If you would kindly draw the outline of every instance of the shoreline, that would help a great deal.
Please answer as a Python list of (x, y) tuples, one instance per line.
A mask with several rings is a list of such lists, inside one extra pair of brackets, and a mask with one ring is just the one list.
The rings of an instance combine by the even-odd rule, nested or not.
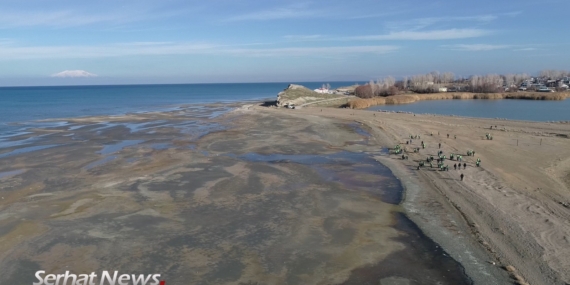
[[(568, 216), (568, 212), (564, 212), (564, 207), (570, 199), (569, 195), (554, 191), (557, 193), (546, 193), (546, 197), (528, 197), (529, 194), (517, 189), (521, 185), (520, 181), (513, 181), (492, 174), (490, 188), (486, 188), (500, 193), (496, 194), (507, 193), (505, 197), (513, 196), (527, 204), (536, 202), (558, 209), (550, 214), (542, 213), (550, 217), (549, 221), (559, 224), (561, 228), (557, 229), (547, 226), (544, 230), (560, 232), (553, 233), (562, 244), (556, 245), (547, 245), (548, 241), (540, 238), (539, 234), (541, 226), (534, 221), (528, 221), (522, 225), (522, 229), (516, 226), (508, 225), (516, 220), (521, 223), (520, 217), (514, 217), (508, 213), (503, 213), (495, 218), (492, 213), (502, 212), (488, 196), (492, 195), (480, 191), (478, 185), (469, 185), (466, 189), (475, 202), (477, 207), (473, 208), (469, 203), (471, 202), (462, 197), (462, 192), (458, 192), (451, 186), (439, 181), (440, 172), (431, 173), (417, 177), (410, 163), (401, 161), (395, 162), (396, 158), (379, 158), (384, 164), (392, 169), (402, 182), (412, 180), (416, 180), (420, 182), (408, 184), (406, 191), (406, 198), (403, 205), (410, 214), (410, 218), (415, 222), (432, 238), (457, 257), (459, 251), (451, 245), (454, 241), (445, 240), (437, 230), (429, 229), (435, 225), (429, 221), (425, 220), (425, 216), (419, 215), (414, 215), (414, 201), (418, 198), (417, 193), (429, 192), (433, 195), (437, 195), (437, 202), (441, 205), (445, 202), (448, 209), (446, 214), (453, 214), (463, 222), (462, 232), (468, 234), (478, 249), (475, 255), (487, 256), (486, 264), (466, 264), (466, 269), (471, 273), (479, 271), (478, 266), (498, 269), (497, 273), (510, 275), (512, 282), (536, 284), (565, 284), (559, 282), (568, 282), (570, 276), (560, 270), (565, 266), (553, 264), (553, 255), (557, 256), (555, 260), (560, 260), (561, 256), (557, 251), (568, 251), (563, 246), (564, 232), (570, 233), (570, 228), (565, 223), (564, 218)], [(400, 142), (404, 139), (396, 134), (410, 128), (409, 123), (416, 121), (434, 121), (427, 126), (425, 122), (412, 124), (422, 125), (432, 129), (444, 128), (457, 130), (460, 125), (444, 122), (449, 121), (458, 121), (466, 125), (480, 124), (480, 132), (485, 132), (484, 126), (493, 118), (478, 118), (474, 119), (454, 116), (432, 115), (422, 115), (416, 116), (403, 113), (381, 113), (364, 110), (329, 110), (317, 111), (317, 107), (312, 110), (304, 110), (290, 111), (302, 115), (309, 115), (338, 118), (362, 123), (379, 131), (378, 140), (383, 142), (384, 146), (393, 145), (388, 142), (395, 140)], [(564, 136), (570, 134), (570, 128), (565, 124), (556, 124), (534, 121), (529, 125), (528, 121), (501, 120), (501, 125), (507, 125), (503, 136), (518, 136), (530, 139), (535, 136), (551, 141), (556, 140), (557, 144), (564, 143)], [(483, 179), (492, 172), (500, 171), (486, 162), (492, 159), (492, 155), (480, 151), (485, 155), (483, 172), (489, 173), (474, 174), (479, 179)], [(556, 172), (561, 175), (570, 169), (570, 160), (560, 161), (565, 167)], [(546, 183), (557, 185), (560, 178), (548, 176), (541, 184)], [(518, 148), (534, 148), (534, 142), (527, 141)], [(557, 148), (542, 154), (550, 158)], [(498, 224), (502, 224), (506, 227), (498, 231), (493, 228)], [(430, 200), (425, 195), (419, 199), (422, 203)], [(521, 210), (525, 217), (529, 215), (527, 211), (533, 207)], [(532, 236), (525, 236), (524, 232), (531, 230)], [(501, 170), (498, 174), (509, 175), (509, 173)], [(429, 208), (422, 207), (423, 211), (429, 212)], [(391, 122), (388, 127), (384, 117)], [(429, 138), (424, 129), (423, 137)], [(558, 263), (566, 264), (570, 261), (566, 260)], [(533, 256), (532, 261), (526, 260), (529, 256)], [(536, 185), (538, 181), (526, 185)], [(480, 213), (480, 208), (487, 209)], [(409, 191), (418, 188), (423, 190)], [(567, 181), (563, 187), (568, 187)], [(397, 170), (402, 167), (405, 171)], [(540, 138), (536, 138), (537, 145)], [(512, 245), (506, 241), (516, 243)], [(473, 124), (469, 121), (478, 121)], [(548, 163), (543, 157), (542, 161)], [(532, 210), (532, 215), (537, 215)], [(474, 149), (480, 150), (480, 146)], [(399, 127), (393, 129), (394, 125)], [(513, 234), (511, 238), (508, 233)], [(462, 264), (468, 261), (463, 260)], [(404, 123), (402, 118), (406, 118)], [(413, 154), (409, 154), (411, 159)], [(525, 179), (520, 177), (516, 179)]]
[[(378, 156), (377, 160), (390, 169), (400, 182), (404, 189), (404, 198), (401, 203), (405, 210), (404, 214), (429, 238), (439, 245), (455, 260), (460, 263), (471, 280), (476, 284), (490, 284), (498, 280), (507, 281), (508, 279), (500, 268), (493, 266), (487, 253), (474, 245), (475, 241), (465, 234), (457, 236), (453, 236), (452, 232), (445, 232), (446, 229), (443, 223), (456, 224), (460, 222), (462, 218), (455, 213), (449, 211), (449, 206), (446, 213), (439, 213), (418, 204), (420, 200), (428, 198), (423, 194), (421, 188), (427, 184), (418, 180), (411, 172), (387, 158)], [(426, 215), (431, 215), (438, 218), (431, 220), (426, 220)], [(497, 279), (491, 279), (487, 276), (492, 276)], [(472, 239), (466, 243), (465, 239)], [(444, 215), (449, 213), (452, 217)], [(458, 239), (464, 242), (457, 242)]]
[[(489, 254), (474, 244), (478, 243), (466, 233), (467, 228), (463, 228), (464, 233), (459, 238), (460, 240), (465, 239), (471, 239), (467, 242), (458, 242), (457, 236), (452, 237), (453, 233), (449, 232), (444, 224), (451, 224), (460, 223), (462, 218), (457, 213), (447, 212), (438, 212), (417, 204), (425, 201), (427, 197), (422, 193), (421, 186), (427, 186), (425, 181), (421, 181), (408, 169), (390, 157), (392, 155), (378, 155), (365, 151), (364, 152), (389, 169), (396, 179), (398, 179), (403, 189), (402, 198), (399, 205), (405, 209), (400, 213), (408, 219), (432, 242), (440, 246), (457, 262), (461, 265), (465, 273), (470, 279), (473, 284), (493, 284), (497, 282), (503, 283), (512, 281), (502, 268), (493, 265), (490, 262)], [(341, 119), (342, 120), (352, 121), (366, 125), (374, 139), (378, 140), (387, 145), (392, 145), (393, 141), (387, 135), (381, 133), (372, 126), (361, 120)], [(426, 212), (438, 218), (429, 221), (425, 219)], [(432, 192), (433, 190), (432, 186), (428, 186)], [(452, 210), (448, 206), (447, 211)], [(313, 113), (315, 116), (319, 113)], [(452, 214), (451, 217), (446, 214)], [(487, 262), (480, 262), (484, 260)]]

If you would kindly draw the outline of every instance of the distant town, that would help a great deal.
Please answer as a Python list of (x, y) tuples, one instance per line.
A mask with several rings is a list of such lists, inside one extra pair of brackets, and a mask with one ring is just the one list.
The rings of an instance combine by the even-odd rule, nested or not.
[(536, 76), (531, 76), (527, 74), (512, 74), (500, 75), (496, 74), (480, 75), (474, 75), (468, 78), (456, 78), (454, 74), (449, 72), (443, 73), (435, 72), (407, 77), (397, 80), (391, 76), (375, 81), (372, 80), (364, 85), (357, 85), (332, 89), (330, 88), (330, 84), (325, 84), (320, 88), (314, 90), (315, 92), (325, 94), (334, 94), (355, 95), (362, 98), (370, 98), (378, 96), (385, 96), (414, 93), (470, 92), (477, 93), (494, 93), (531, 91), (536, 92), (564, 92), (569, 90), (570, 82), (570, 71), (543, 70)]

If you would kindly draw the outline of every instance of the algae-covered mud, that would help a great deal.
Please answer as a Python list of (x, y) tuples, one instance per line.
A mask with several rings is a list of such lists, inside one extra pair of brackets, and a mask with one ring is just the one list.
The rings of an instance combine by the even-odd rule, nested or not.
[(343, 121), (315, 117), (310, 120), (249, 112), (241, 108), (225, 114), (233, 105), (212, 105), (207, 107), (187, 107), (159, 113), (132, 114), (116, 117), (93, 117), (52, 121), (1, 140), (0, 151), (0, 284), (32, 284), (37, 269), (56, 274), (69, 271), (79, 275), (110, 270), (130, 274), (160, 274), (167, 284), (471, 284), (461, 266), (424, 235), (401, 212), (402, 187), (390, 170), (370, 157), (381, 154), (380, 148), (369, 144), (366, 130)]

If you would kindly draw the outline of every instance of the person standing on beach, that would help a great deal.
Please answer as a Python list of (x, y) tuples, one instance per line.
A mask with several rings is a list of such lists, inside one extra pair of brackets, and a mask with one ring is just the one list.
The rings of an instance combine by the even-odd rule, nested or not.
[(457, 170), (457, 164), (454, 164), (454, 169)]
[(460, 176), (461, 180), (462, 181), (463, 181), (464, 175), (462, 172)]
[(439, 148), (441, 148), (441, 143), (439, 143)]
[(463, 163), (463, 166), (465, 170), (466, 168), (466, 163)]

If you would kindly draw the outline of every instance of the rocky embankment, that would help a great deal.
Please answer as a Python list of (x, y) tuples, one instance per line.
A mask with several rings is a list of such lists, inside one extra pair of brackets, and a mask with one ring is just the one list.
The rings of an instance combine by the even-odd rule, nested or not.
[(293, 105), (298, 106), (309, 103), (332, 99), (341, 98), (345, 98), (345, 95), (323, 93), (319, 93), (309, 89), (301, 85), (293, 84), (289, 84), (289, 86), (277, 95), (277, 103), (276, 101), (278, 107), (285, 107)]

